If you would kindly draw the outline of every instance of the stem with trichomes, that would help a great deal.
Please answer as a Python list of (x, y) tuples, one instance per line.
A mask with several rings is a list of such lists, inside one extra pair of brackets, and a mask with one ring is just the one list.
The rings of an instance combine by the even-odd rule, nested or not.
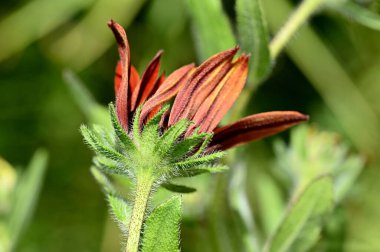
[(144, 218), (148, 204), (148, 201), (152, 190), (153, 182), (154, 182), (151, 176), (147, 176), (143, 174), (137, 178), (137, 182), (135, 198), (130, 222), (127, 242), (126, 249), (127, 252), (137, 252), (138, 250), (141, 232), (142, 230)]

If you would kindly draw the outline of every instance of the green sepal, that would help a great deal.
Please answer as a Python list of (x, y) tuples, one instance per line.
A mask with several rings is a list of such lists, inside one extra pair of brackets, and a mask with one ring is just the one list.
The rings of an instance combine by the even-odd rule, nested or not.
[(145, 222), (143, 233), (144, 234), (142, 242), (141, 252), (179, 252), (179, 227), (181, 216), (181, 197), (175, 196), (154, 209), (152, 213), (148, 216)]
[(210, 154), (199, 157), (192, 158), (188, 158), (183, 161), (175, 163), (174, 165), (179, 168), (189, 168), (197, 166), (204, 164), (210, 163), (224, 156), (225, 153), (223, 152), (217, 152)]
[(183, 134), (191, 123), (190, 121), (186, 119), (181, 119), (183, 120), (180, 120), (169, 128), (161, 137), (158, 143), (155, 151), (159, 152), (161, 157), (165, 157), (168, 153), (173, 147), (174, 144), (176, 144), (176, 140)]
[(194, 134), (191, 136), (178, 143), (175, 147), (171, 152), (170, 156), (172, 160), (177, 160), (184, 157), (187, 154), (193, 150), (194, 148), (202, 143), (203, 144), (205, 140), (204, 139), (208, 137), (211, 134), (207, 133), (202, 133), (198, 134)]
[(218, 173), (223, 172), (228, 170), (229, 168), (230, 167), (221, 165), (217, 166), (204, 166), (200, 165), (200, 166), (192, 168), (187, 168), (179, 169), (176, 171), (176, 175), (174, 177), (178, 178), (181, 177), (191, 177), (196, 176), (207, 173)]
[(140, 119), (141, 111), (142, 109), (142, 105), (140, 105), (136, 110), (134, 115), (132, 129), (133, 136), (133, 140), (136, 145), (140, 145), (141, 140), (141, 136)]
[(116, 192), (116, 190), (112, 183), (110, 181), (108, 177), (101, 171), (97, 167), (93, 166), (90, 169), (91, 172), (95, 179), (101, 186), (104, 191), (109, 194), (115, 194)]
[(114, 129), (115, 134), (119, 140), (123, 145), (128, 153), (128, 151), (131, 151), (136, 149), (136, 148), (133, 142), (130, 138), (126, 131), (123, 129), (118, 120), (115, 109), (114, 105), (111, 102), (109, 105), (109, 111), (112, 125)]
[(125, 159), (125, 157), (121, 154), (114, 150), (109, 147), (106, 146), (100, 138), (84, 125), (81, 125), (80, 129), (83, 136), (85, 140), (94, 151), (100, 155), (104, 156), (110, 159), (117, 161)]
[(166, 104), (162, 109), (149, 120), (142, 131), (142, 143), (144, 143), (144, 147), (146, 145), (151, 145), (155, 143), (157, 143), (159, 136), (159, 124), (161, 120), (163, 114), (169, 109), (170, 105)]
[(171, 183), (163, 183), (161, 186), (166, 189), (173, 192), (180, 193), (192, 193), (196, 191), (196, 189), (194, 188), (182, 185), (179, 185)]

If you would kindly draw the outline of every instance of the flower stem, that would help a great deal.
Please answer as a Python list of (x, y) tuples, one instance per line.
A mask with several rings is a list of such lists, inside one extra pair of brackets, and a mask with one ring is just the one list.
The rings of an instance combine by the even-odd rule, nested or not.
[(270, 49), (271, 59), (275, 59), (298, 29), (302, 26), (319, 7), (323, 4), (325, 0), (304, 0), (297, 8), (283, 27), (276, 35), (273, 39), (270, 44)]
[(137, 178), (137, 183), (135, 199), (130, 223), (128, 235), (126, 248), (125, 252), (137, 252), (138, 250), (141, 232), (145, 214), (147, 207), (148, 201), (152, 188), (153, 183), (153, 179), (149, 176), (144, 176), (143, 174)]

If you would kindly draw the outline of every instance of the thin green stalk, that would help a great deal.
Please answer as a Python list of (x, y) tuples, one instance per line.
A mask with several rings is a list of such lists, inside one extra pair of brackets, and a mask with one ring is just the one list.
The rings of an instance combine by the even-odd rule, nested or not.
[(126, 252), (137, 252), (139, 246), (140, 236), (145, 214), (147, 207), (149, 197), (152, 190), (153, 180), (150, 176), (139, 176), (137, 181), (136, 194), (132, 214), (130, 223), (128, 236), (126, 248)]
[(276, 35), (273, 39), (270, 44), (270, 50), (271, 58), (274, 60), (283, 49), (292, 37), (303, 24), (307, 22), (311, 15), (323, 4), (325, 0), (304, 0), (298, 7), (290, 17), (283, 27)]

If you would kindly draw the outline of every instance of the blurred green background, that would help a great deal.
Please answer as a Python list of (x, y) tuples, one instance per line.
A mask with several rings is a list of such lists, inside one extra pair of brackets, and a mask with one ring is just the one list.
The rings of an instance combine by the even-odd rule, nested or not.
[[(113, 88), (113, 73), (118, 56), (112, 34), (105, 24), (111, 17), (126, 28), (131, 48), (132, 62), (141, 73), (158, 49), (164, 49), (163, 70), (168, 73), (189, 62), (199, 63), (207, 56), (197, 23), (196, 9), (189, 0), (67, 0), (61, 1), (39, 0), (16, 0), (0, 2), (0, 155), (16, 167), (25, 166), (37, 148), (44, 147), (49, 153), (49, 163), (33, 219), (19, 242), (16, 251), (118, 251), (119, 236), (109, 238), (106, 203), (102, 193), (89, 171), (92, 155), (84, 144), (78, 130), (81, 123), (87, 120), (62, 76), (65, 69), (74, 70), (99, 103), (106, 105), (114, 99)], [(380, 206), (378, 195), (380, 191), (380, 98), (380, 32), (358, 23), (353, 19), (340, 14), (339, 9), (321, 9), (312, 19), (291, 41), (285, 51), (276, 60), (270, 76), (259, 85), (251, 85), (248, 105), (244, 114), (274, 110), (296, 110), (310, 115), (312, 124), (323, 130), (331, 130), (339, 133), (352, 150), (361, 153), (367, 161), (364, 170), (350, 192), (350, 196), (344, 206), (345, 232), (344, 251), (380, 251)], [(276, 136), (242, 148), (248, 160), (247, 193), (254, 210), (258, 207), (255, 195), (258, 174), (266, 173), (274, 163), (273, 142)], [(286, 22), (289, 11), (299, 2), (282, 0), (263, 0), (265, 18), (272, 35)], [(235, 1), (224, 0), (223, 10), (231, 23), (232, 31), (236, 33)], [(199, 241), (188, 233), (191, 228), (183, 227), (183, 251), (196, 251), (191, 248)], [(373, 13), (380, 12), (380, 3), (376, 1), (365, 1), (364, 6)], [(276, 137), (287, 139), (288, 132)], [(255, 62), (255, 55), (251, 55), (251, 61)]]

